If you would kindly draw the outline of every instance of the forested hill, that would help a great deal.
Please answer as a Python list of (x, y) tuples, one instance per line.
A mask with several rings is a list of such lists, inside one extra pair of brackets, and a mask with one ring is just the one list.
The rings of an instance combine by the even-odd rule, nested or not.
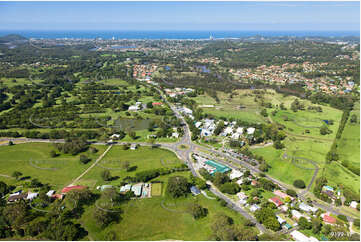
[(10, 34), (8, 35), (7, 35), (0, 37), (0, 43), (3, 43), (17, 41), (22, 40), (26, 40), (28, 39), (20, 35), (14, 34)]

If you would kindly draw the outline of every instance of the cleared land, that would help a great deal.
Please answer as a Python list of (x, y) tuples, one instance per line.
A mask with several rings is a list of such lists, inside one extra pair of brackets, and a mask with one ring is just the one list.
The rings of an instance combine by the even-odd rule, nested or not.
[[(18, 171), (22, 173), (22, 177), (29, 177), (21, 182), (26, 182), (32, 179), (36, 178), (41, 182), (45, 184), (47, 183), (56, 189), (60, 189), (67, 185), (75, 178), (84, 171), (95, 161), (98, 156), (104, 152), (106, 146), (95, 146), (99, 151), (95, 154), (88, 151), (75, 156), (65, 154), (61, 154), (54, 158), (50, 158), (50, 151), (55, 149), (54, 144), (40, 143), (27, 143), (25, 144), (20, 144), (12, 146), (0, 146), (0, 174), (11, 176), (14, 171)], [(83, 154), (92, 159), (89, 163), (84, 165), (78, 160), (81, 154)], [(0, 180), (2, 180), (9, 184), (16, 183), (15, 179), (11, 179), (0, 175)]]
[[(181, 165), (183, 162), (177, 158), (175, 154), (170, 151), (158, 148), (144, 147), (140, 147), (135, 150), (124, 150), (119, 146), (113, 146), (112, 148), (101, 161), (80, 180), (77, 182), (82, 185), (89, 184), (96, 186), (106, 184), (119, 185), (120, 180), (127, 176), (134, 176), (135, 173), (147, 170), (159, 168), (169, 168)], [(103, 181), (100, 174), (105, 170), (109, 170), (113, 179), (112, 181)], [(127, 162), (129, 165), (129, 171), (126, 171), (123, 165)]]
[[(122, 210), (120, 223), (109, 225), (106, 229), (101, 229), (94, 220), (92, 214), (94, 207), (88, 207), (80, 220), (86, 226), (92, 237), (96, 240), (105, 240), (107, 234), (111, 231), (115, 232), (117, 240), (194, 240), (199, 241), (208, 239), (212, 233), (211, 226), (217, 213), (224, 213), (233, 218), (235, 224), (242, 224), (245, 220), (240, 214), (230, 209), (223, 207), (215, 200), (206, 199), (202, 194), (196, 197), (189, 195), (185, 198), (173, 199), (164, 195), (160, 197), (154, 197), (147, 199), (133, 200), (121, 206)], [(208, 209), (208, 215), (204, 218), (196, 220), (187, 212), (187, 208), (191, 203), (196, 201), (202, 206)], [(169, 176), (181, 175), (185, 177), (189, 177), (190, 172), (180, 172), (156, 178), (156, 180), (163, 181), (165, 187)]]

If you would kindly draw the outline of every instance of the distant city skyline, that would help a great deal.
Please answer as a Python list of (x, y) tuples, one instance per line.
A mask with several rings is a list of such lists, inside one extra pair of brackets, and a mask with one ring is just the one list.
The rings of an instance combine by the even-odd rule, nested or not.
[(190, 30), (196, 31), (201, 30), (246, 30), (281, 31), (285, 30), (300, 31), (360, 31), (360, 2), (354, 2), (0, 2), (0, 30), (157, 30), (171, 30), (175, 31)]

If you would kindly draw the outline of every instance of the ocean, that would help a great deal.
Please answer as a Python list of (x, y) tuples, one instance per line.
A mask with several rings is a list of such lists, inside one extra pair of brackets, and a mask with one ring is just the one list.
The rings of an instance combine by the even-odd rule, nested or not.
[(360, 36), (360, 31), (113, 31), (77, 30), (79, 31), (71, 30), (56, 30), (58, 31), (51, 30), (47, 31), (43, 30), (33, 30), (35, 31), (27, 30), (0, 30), (0, 37), (9, 34), (18, 34), (28, 38), (42, 38), (46, 39), (65, 38), (75, 38), (92, 39), (96, 38), (109, 39), (113, 37), (117, 39), (209, 39), (211, 35), (214, 38), (232, 38), (249, 37), (257, 35), (266, 37), (285, 36), (292, 36), (301, 37), (308, 36), (331, 37)]

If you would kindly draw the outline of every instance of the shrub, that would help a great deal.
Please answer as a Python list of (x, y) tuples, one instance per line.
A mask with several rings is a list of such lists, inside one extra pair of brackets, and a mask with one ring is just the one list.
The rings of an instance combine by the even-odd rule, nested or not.
[(294, 181), (293, 185), (297, 188), (298, 188), (302, 189), (306, 187), (304, 181), (300, 179), (298, 179)]

